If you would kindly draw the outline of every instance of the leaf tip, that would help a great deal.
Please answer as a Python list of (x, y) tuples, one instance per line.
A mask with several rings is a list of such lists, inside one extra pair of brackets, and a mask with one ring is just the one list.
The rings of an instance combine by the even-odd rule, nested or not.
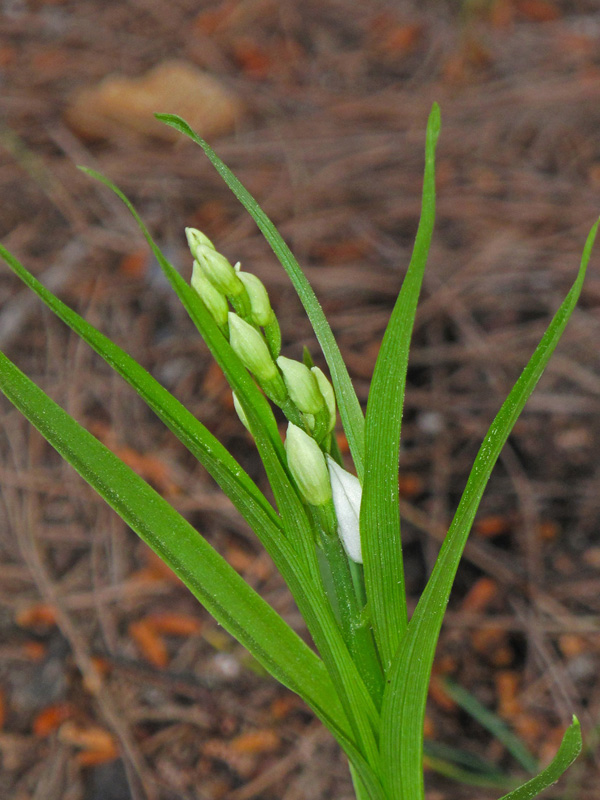
[(85, 174), (91, 177), (96, 177), (97, 173), (92, 169), (83, 165), (79, 164), (81, 165), (76, 165), (76, 168)]
[(427, 126), (427, 138), (431, 145), (435, 145), (439, 136), (441, 129), (441, 111), (438, 103), (434, 102), (431, 109)]
[(158, 120), (173, 128), (187, 136), (197, 142), (200, 138), (186, 121), (178, 115), (170, 113), (155, 113), (154, 117)]

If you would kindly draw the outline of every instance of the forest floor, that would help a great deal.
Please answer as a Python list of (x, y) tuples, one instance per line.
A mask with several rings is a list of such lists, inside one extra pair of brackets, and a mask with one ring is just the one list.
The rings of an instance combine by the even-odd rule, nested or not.
[[(426, 119), (434, 99), (443, 110), (437, 169), (438, 217), (412, 348), (400, 467), (404, 549), (411, 609), (424, 584), (484, 433), (574, 278), (587, 232), (600, 212), (600, 15), (597, 0), (492, 0), (488, 2), (295, 0), (130, 0), (4, 0), (0, 10), (0, 240), (51, 289), (127, 350), (182, 400), (264, 485), (258, 457), (233, 411), (229, 391), (119, 200), (75, 168), (79, 163), (101, 170), (128, 194), (168, 255), (188, 278), (191, 265), (182, 230), (187, 224), (202, 228), (228, 257), (263, 278), (283, 326), (284, 354), (298, 359), (305, 344), (322, 364), (306, 318), (284, 274), (254, 225), (198, 149), (156, 126), (151, 111), (179, 112), (201, 131), (280, 227), (313, 284), (334, 329), (362, 403), (386, 323), (408, 264), (419, 215)], [(3, 400), (0, 404), (0, 796), (17, 800), (348, 800), (353, 796), (347, 767), (333, 740), (301, 703), (261, 671), (90, 489)], [(580, 800), (600, 794), (600, 270), (596, 251), (581, 299), (559, 348), (504, 451), (481, 505), (441, 637), (427, 718), (427, 738), (493, 763), (507, 776), (524, 774), (516, 759), (450, 695), (448, 679), (502, 719), (540, 763), (550, 760), (573, 713), (582, 720), (586, 751), (548, 798)], [(301, 634), (306, 630), (285, 586), (247, 527), (203, 470), (111, 370), (31, 296), (6, 269), (0, 270), (0, 346), (27, 374), (162, 493)], [(464, 787), (428, 769), (427, 800), (492, 800), (508, 790)]]

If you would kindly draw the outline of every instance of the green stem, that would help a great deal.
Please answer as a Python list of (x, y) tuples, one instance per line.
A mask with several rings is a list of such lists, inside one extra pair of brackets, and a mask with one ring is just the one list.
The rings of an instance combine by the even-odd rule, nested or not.
[(286, 418), (295, 425), (303, 430), (305, 430), (312, 435), (310, 431), (308, 430), (301, 413), (288, 396), (284, 402), (279, 405)]
[(364, 609), (367, 603), (366, 591), (365, 586), (363, 565), (348, 559), (348, 563), (356, 596), (360, 607)]
[(327, 435), (330, 421), (329, 413), (325, 403), (322, 408), (315, 416), (315, 425), (313, 433), (313, 436), (318, 443), (323, 447), (323, 442)]
[[(321, 534), (320, 542), (331, 573), (333, 589), (343, 637), (377, 708), (380, 708), (384, 687), (382, 667), (377, 654), (371, 628), (365, 625), (362, 616), (364, 605), (364, 582), (362, 586), (363, 597), (359, 599), (356, 592), (352, 568), (337, 532), (337, 521), (332, 503), (326, 506), (312, 507)], [(360, 576), (358, 581), (360, 590)]]
[(272, 319), (268, 324), (264, 326), (264, 332), (269, 350), (274, 361), (276, 360), (280, 353), (281, 349), (281, 334), (279, 324), (275, 314), (273, 314)]
[(235, 311), (241, 318), (250, 323), (251, 321), (251, 305), (249, 295), (240, 280), (239, 285), (241, 285), (240, 291), (236, 294), (230, 294), (228, 297)]

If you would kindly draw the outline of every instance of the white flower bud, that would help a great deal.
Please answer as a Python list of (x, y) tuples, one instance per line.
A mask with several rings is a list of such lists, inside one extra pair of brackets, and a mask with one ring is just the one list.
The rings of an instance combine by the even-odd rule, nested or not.
[(189, 248), (195, 259), (196, 257), (195, 249), (199, 246), (206, 246), (214, 250), (215, 250), (214, 244), (212, 242), (204, 233), (194, 228), (186, 227), (185, 232)]
[(254, 274), (242, 271), (237, 271), (237, 275), (244, 285), (248, 294), (250, 301), (252, 322), (260, 326), (266, 326), (272, 319), (273, 313), (267, 291), (261, 280)]
[(231, 346), (247, 369), (256, 377), (259, 382), (270, 382), (280, 377), (263, 336), (253, 327), (233, 312), (229, 312), (228, 317)]
[(225, 256), (215, 250), (207, 245), (201, 244), (196, 246), (194, 255), (208, 279), (219, 291), (228, 296), (237, 297), (243, 290), (243, 285), (233, 268)]
[(292, 402), (301, 412), (315, 415), (324, 407), (324, 400), (315, 377), (303, 363), (279, 355), (277, 359), (277, 364), (282, 372), (284, 381)]
[(288, 423), (285, 446), (289, 468), (305, 501), (313, 506), (323, 506), (332, 499), (332, 489), (324, 455), (315, 440), (304, 431), (292, 423)]
[(334, 430), (336, 421), (336, 403), (334, 390), (332, 385), (323, 372), (319, 367), (315, 366), (311, 368), (311, 372), (314, 376), (317, 382), (320, 391), (323, 397), (329, 413), (329, 424), (327, 432), (330, 433)]
[(226, 297), (209, 281), (197, 261), (194, 261), (191, 281), (191, 285), (199, 295), (209, 311), (219, 326), (223, 327), (227, 324), (229, 308)]
[(338, 533), (348, 557), (357, 563), (362, 563), (362, 555), (359, 523), (362, 488), (358, 479), (338, 465), (331, 457), (327, 455), (327, 462), (331, 483), (334, 506), (338, 522)]

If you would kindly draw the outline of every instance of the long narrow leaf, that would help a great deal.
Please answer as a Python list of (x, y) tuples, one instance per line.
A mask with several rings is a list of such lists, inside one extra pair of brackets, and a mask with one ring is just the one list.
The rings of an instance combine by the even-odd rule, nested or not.
[[(281, 522), (268, 502), (249, 477), (221, 443), (175, 398), (129, 355), (57, 298), (29, 273), (22, 264), (0, 245), (0, 253), (12, 269), (54, 312), (89, 344), (121, 375), (125, 378), (157, 414), (209, 471), (254, 530), (286, 581), (299, 606), (308, 618), (315, 617), (312, 609), (321, 607), (321, 616), (326, 613), (304, 570), (299, 571), (297, 557), (284, 537)], [(329, 623), (333, 628), (335, 624), (332, 618)], [(318, 623), (313, 620), (312, 629)]]
[[(198, 329), (236, 394), (246, 401), (246, 411), (255, 440), (284, 523), (284, 527), (299, 563), (293, 576), (288, 569), (285, 575), (308, 625), (310, 631), (331, 675), (356, 738), (369, 764), (374, 765), (378, 763), (376, 736), (379, 722), (377, 711), (344, 642), (324, 592), (314, 546), (314, 535), (305, 510), (290, 480), (279, 434), (270, 408), (195, 291), (183, 279), (162, 253), (129, 200), (112, 182), (97, 172), (85, 169), (86, 173), (99, 180), (116, 193), (133, 215), (171, 285)], [(304, 572), (304, 582), (297, 579), (299, 567)], [(284, 560), (289, 564), (293, 559), (289, 555)]]
[(461, 686), (447, 679), (444, 683), (445, 689), (449, 696), (466, 712), (493, 735), (494, 739), (502, 744), (527, 771), (533, 773), (538, 767), (537, 761), (526, 745), (506, 724), (499, 716), (481, 704), (477, 698)]
[[(288, 680), (261, 657), (261, 653), (248, 644), (260, 632), (250, 626), (250, 639), (240, 634), (238, 607), (234, 593), (230, 595), (231, 587), (227, 581), (223, 582), (222, 607), (206, 599), (206, 587), (197, 584), (204, 579), (203, 572), (199, 577), (193, 559), (187, 558), (191, 546), (211, 555), (206, 564), (207, 574), (218, 584), (223, 571), (215, 568), (215, 563), (222, 566), (228, 578), (234, 575), (237, 588), (245, 587), (254, 595), (244, 582), (176, 512), (127, 467), (60, 409), (0, 354), (0, 388), (56, 448), (172, 568), (215, 617), (255, 655), (276, 678), (300, 694), (330, 729), (359, 771), (374, 800), (383, 800), (380, 784), (348, 732), (346, 716), (339, 705), (337, 693), (325, 672), (323, 695), (329, 702), (317, 706), (298, 686), (293, 677)], [(324, 615), (305, 572), (295, 566), (296, 559), (280, 532), (275, 529), (262, 537), (278, 567), (288, 582), (301, 609), (309, 620)], [(128, 510), (125, 492), (118, 505), (109, 498), (120, 494), (115, 472), (121, 471), (127, 478), (135, 475), (133, 493), (142, 509), (136, 517), (138, 528), (132, 518), (136, 509)], [(161, 521), (149, 503), (160, 505), (167, 517), (171, 540), (161, 542), (161, 549), (155, 544), (158, 540), (153, 531)], [(97, 452), (102, 453), (112, 469), (101, 485), (103, 464)], [(267, 528), (273, 527), (267, 516), (259, 513), (255, 521)], [(152, 530), (143, 532), (139, 528), (144, 522), (144, 513), (152, 522)], [(270, 617), (263, 613), (264, 607), (259, 605), (257, 613), (266, 625)], [(80, 433), (80, 452), (73, 454), (73, 445)], [(150, 500), (146, 509), (142, 502), (146, 498), (139, 486), (144, 486)], [(285, 637), (277, 641), (276, 653), (286, 645)], [(316, 669), (313, 676), (315, 683), (322, 677), (323, 670)], [(229, 625), (224, 616), (224, 610), (230, 612)]]
[(384, 784), (394, 800), (422, 800), (424, 796), (422, 763), (423, 755), (423, 726), (428, 685), (439, 633), (456, 571), (483, 492), (502, 448), (523, 408), (544, 370), (563, 332), (579, 296), (598, 227), (597, 221), (587, 238), (578, 275), (570, 291), (554, 317), (536, 350), (498, 413), (482, 443), (457, 510), (430, 577), (405, 634), (388, 676), (389, 681), (383, 700), (381, 733), (382, 763), (385, 771)]
[(244, 398), (246, 410), (264, 465), (287, 530), (297, 537), (298, 557), (302, 558), (308, 547), (311, 535), (307, 517), (293, 490), (292, 485), (284, 470), (285, 458), (283, 448), (272, 410), (197, 294), (166, 258), (151, 236), (129, 199), (107, 178), (94, 170), (82, 169), (85, 173), (100, 181), (114, 192), (122, 201), (134, 217), (172, 287), (204, 339), (213, 356), (223, 371), (230, 385), (237, 395)]
[(385, 800), (380, 783), (348, 732), (348, 722), (323, 663), (281, 618), (227, 563), (197, 532), (194, 528), (133, 471), (73, 419), (17, 368), (4, 354), (0, 352), (0, 389), (52, 445), (150, 547), (164, 560), (207, 609), (276, 679), (301, 696), (331, 731), (349, 756), (368, 789), (371, 800)]
[(137, 362), (123, 350), (66, 305), (44, 286), (8, 251), (0, 244), (0, 255), (14, 272), (53, 312), (85, 341), (138, 392), (148, 405), (203, 465), (231, 500), (252, 528), (256, 530), (266, 527), (280, 535), (283, 530), (280, 519), (261, 491), (224, 446), (209, 432), (207, 428)]
[(364, 443), (364, 419), (357, 397), (338, 347), (328, 322), (312, 288), (287, 245), (272, 222), (253, 197), (204, 140), (199, 137), (183, 119), (173, 114), (156, 114), (157, 118), (190, 138), (201, 147), (221, 177), (253, 218), (270, 246), (289, 276), (310, 320), (329, 367), (337, 399), (341, 417), (359, 478), (363, 477)]
[(516, 789), (503, 796), (500, 800), (532, 800), (556, 782), (579, 755), (582, 748), (582, 741), (579, 721), (573, 716), (573, 722), (564, 735), (558, 751), (554, 759), (540, 774)]
[(301, 697), (334, 728), (343, 728), (343, 715), (323, 663), (284, 621), (227, 563), (179, 513), (129, 467), (72, 418), (16, 367), (4, 354), (0, 352), (0, 389), (49, 442), (157, 554), (161, 557), (223, 627), (242, 643), (270, 674)]
[(407, 615), (399, 513), (399, 446), (410, 342), (416, 310), (435, 220), (435, 149), (440, 130), (440, 113), (438, 105), (434, 104), (428, 120), (426, 143), (425, 169), (421, 218), (410, 264), (384, 336), (375, 367), (368, 400), (365, 429), (365, 471), (360, 519), (365, 582), (372, 622), (384, 669), (388, 668), (406, 629)]

